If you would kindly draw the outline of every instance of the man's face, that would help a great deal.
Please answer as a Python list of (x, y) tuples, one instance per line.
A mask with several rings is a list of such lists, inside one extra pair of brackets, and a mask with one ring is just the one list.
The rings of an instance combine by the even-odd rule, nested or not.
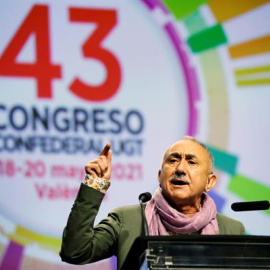
[(201, 196), (204, 191), (209, 191), (216, 181), (215, 175), (211, 174), (211, 166), (209, 154), (207, 152), (203, 147), (196, 142), (184, 139), (171, 146), (165, 153), (161, 169), (158, 176), (163, 195), (174, 207), (181, 206), (194, 206), (200, 204)]

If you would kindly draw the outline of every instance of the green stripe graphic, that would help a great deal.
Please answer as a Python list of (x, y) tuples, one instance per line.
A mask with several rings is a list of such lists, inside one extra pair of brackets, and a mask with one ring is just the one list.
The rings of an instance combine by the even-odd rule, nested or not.
[(208, 145), (207, 146), (207, 147), (214, 157), (214, 162), (215, 168), (228, 173), (231, 175), (235, 175), (236, 173), (237, 168), (238, 160), (237, 156), (223, 151), (212, 147)]
[(184, 0), (162, 0), (162, 1), (164, 4), (170, 11), (174, 16), (178, 20), (183, 18), (187, 16), (197, 10), (199, 6), (209, 1), (207, 0), (192, 0), (188, 1)]
[(183, 22), (187, 29), (190, 35), (192, 35), (205, 29), (208, 27), (206, 24), (204, 19), (201, 14), (197, 11), (196, 11), (189, 16), (184, 19)]
[(196, 53), (211, 49), (223, 44), (227, 43), (227, 39), (222, 26), (221, 24), (218, 24), (214, 26), (206, 29), (193, 35), (188, 38), (187, 42), (194, 53)]

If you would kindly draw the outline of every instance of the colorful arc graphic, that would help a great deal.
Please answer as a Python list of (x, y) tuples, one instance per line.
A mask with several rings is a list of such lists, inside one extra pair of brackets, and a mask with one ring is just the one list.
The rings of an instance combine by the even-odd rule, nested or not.
[[(208, 90), (208, 97), (210, 101), (209, 116), (210, 127), (209, 134), (207, 141), (216, 161), (216, 168), (223, 172), (228, 173), (232, 176), (228, 190), (241, 198), (245, 200), (258, 200), (261, 198), (265, 198), (269, 199), (269, 187), (262, 184), (258, 184), (258, 180), (253, 180), (237, 174), (237, 165), (238, 157), (219, 149), (227, 149), (227, 130), (229, 130), (229, 124), (228, 120), (229, 110), (227, 95), (228, 89), (221, 87), (227, 84), (225, 82), (224, 72), (216, 50), (221, 46), (227, 46), (232, 60), (270, 52), (269, 39), (269, 35), (267, 35), (234, 45), (230, 45), (228, 37), (232, 36), (227, 22), (236, 17), (240, 17), (246, 13), (260, 7), (265, 4), (269, 3), (269, 1), (238, 1), (233, 3), (228, 1), (219, 1), (215, 0), (209, 1), (208, 7), (212, 12), (216, 20), (216, 24), (208, 26), (202, 14), (199, 10), (202, 5), (206, 5), (207, 1), (196, 1), (189, 3), (182, 1), (163, 0), (163, 2), (172, 13), (177, 20), (182, 20), (190, 34), (187, 41), (191, 51), (197, 54), (203, 66), (204, 72), (204, 76)], [(253, 85), (264, 85), (270, 83), (269, 76), (269, 65), (262, 65), (249, 68), (235, 69), (234, 74), (236, 83), (239, 87)], [(227, 200), (213, 191), (211, 194), (218, 206), (220, 212)], [(214, 106), (212, 100), (214, 101), (212, 89), (219, 90), (221, 95), (218, 98), (223, 102), (218, 106)], [(212, 78), (216, 76), (220, 77), (217, 81)], [(248, 187), (243, 193), (242, 186)], [(209, 71), (210, 65), (213, 65), (213, 69)], [(270, 6), (266, 4), (266, 8), (270, 10)], [(254, 18), (259, 15), (255, 13)], [(219, 124), (215, 119), (219, 119)], [(227, 115), (223, 113), (227, 111)]]
[[(196, 109), (196, 105), (200, 100), (200, 95), (197, 75), (195, 68), (191, 64), (190, 56), (187, 51), (184, 50), (184, 42), (175, 27), (172, 21), (168, 20), (168, 21), (164, 23), (163, 27), (171, 43), (177, 57), (180, 67), (183, 68), (184, 75), (188, 100), (188, 120), (187, 134), (193, 136), (197, 135), (199, 113), (197, 107)], [(160, 1), (142, 0), (146, 5), (152, 13), (155, 9), (159, 9), (165, 17), (169, 18), (169, 13), (166, 7)]]

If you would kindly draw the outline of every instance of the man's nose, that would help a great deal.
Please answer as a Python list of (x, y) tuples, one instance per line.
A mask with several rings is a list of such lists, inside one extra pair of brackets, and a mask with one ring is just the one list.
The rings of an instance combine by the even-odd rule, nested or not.
[(179, 174), (186, 174), (186, 165), (184, 161), (180, 161), (177, 166), (176, 169), (176, 173)]

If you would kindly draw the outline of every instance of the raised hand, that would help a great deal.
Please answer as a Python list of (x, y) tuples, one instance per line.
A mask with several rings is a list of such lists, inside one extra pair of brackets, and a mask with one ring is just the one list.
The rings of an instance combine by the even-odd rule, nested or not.
[(86, 173), (91, 175), (92, 177), (97, 178), (103, 178), (107, 180), (110, 180), (111, 174), (111, 166), (112, 150), (110, 149), (111, 145), (110, 143), (107, 143), (103, 149), (100, 153), (98, 158), (93, 160), (89, 162), (85, 165), (85, 169)]

